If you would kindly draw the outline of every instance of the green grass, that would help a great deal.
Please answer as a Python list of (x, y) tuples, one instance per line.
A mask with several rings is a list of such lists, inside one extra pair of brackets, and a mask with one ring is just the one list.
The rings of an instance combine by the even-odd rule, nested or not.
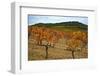
[[(82, 28), (74, 26), (65, 26), (67, 27), (63, 26), (49, 26), (51, 27), (47, 26), (47, 28), (50, 28), (56, 30), (65, 32), (69, 31), (73, 31), (71, 32), (76, 31), (87, 31), (87, 29)], [(46, 26), (45, 25), (45, 27), (46, 27)]]

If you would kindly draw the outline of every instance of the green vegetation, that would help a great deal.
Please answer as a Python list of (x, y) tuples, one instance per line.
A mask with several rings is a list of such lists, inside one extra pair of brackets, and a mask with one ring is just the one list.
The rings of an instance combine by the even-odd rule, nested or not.
[(67, 32), (68, 31), (87, 31), (88, 26), (85, 24), (83, 24), (79, 22), (71, 21), (73, 22), (68, 22), (54, 23), (40, 23), (33, 25), (30, 26), (35, 27), (43, 27), (55, 29), (61, 31)]

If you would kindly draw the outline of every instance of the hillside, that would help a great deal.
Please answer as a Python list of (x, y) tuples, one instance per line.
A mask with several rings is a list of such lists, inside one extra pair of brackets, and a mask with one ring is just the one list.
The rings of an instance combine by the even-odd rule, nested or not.
[(77, 22), (62, 22), (60, 23), (40, 23), (33, 25), (29, 25), (28, 30), (28, 59), (29, 61), (34, 60), (39, 60), (56, 59), (73, 59), (88, 58), (88, 30), (87, 32), (88, 27), (87, 25)]
[(56, 23), (38, 23), (34, 25), (28, 26), (31, 27), (45, 27), (54, 29), (62, 31), (66, 31), (64, 32), (69, 31), (87, 31), (88, 27), (88, 25), (78, 22), (74, 21), (70, 22), (66, 22)]

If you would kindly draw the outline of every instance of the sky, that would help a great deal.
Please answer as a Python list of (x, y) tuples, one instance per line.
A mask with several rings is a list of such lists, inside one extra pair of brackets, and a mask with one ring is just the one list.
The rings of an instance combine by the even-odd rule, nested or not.
[(63, 22), (76, 21), (80, 22), (84, 24), (87, 24), (88, 26), (88, 17), (74, 16), (45, 16), (39, 15), (41, 16), (36, 15), (38, 16), (34, 15), (29, 15), (28, 18), (28, 25), (33, 25), (39, 23), (58, 23)]

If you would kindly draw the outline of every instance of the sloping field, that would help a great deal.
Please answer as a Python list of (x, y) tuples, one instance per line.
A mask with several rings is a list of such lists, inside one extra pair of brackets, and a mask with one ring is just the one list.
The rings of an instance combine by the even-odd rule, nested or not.
[(83, 26), (78, 25), (77, 27), (77, 25), (67, 26), (69, 25), (65, 26), (64, 24), (60, 26), (59, 24), (54, 25), (53, 23), (53, 25), (49, 24), (48, 25), (46, 24), (47, 25), (41, 24), (37, 24), (39, 25), (33, 25), (28, 27), (28, 59), (29, 61), (34, 60), (43, 60), (60, 59), (75, 59), (88, 58), (88, 37), (87, 28), (89, 27), (82, 25)]

